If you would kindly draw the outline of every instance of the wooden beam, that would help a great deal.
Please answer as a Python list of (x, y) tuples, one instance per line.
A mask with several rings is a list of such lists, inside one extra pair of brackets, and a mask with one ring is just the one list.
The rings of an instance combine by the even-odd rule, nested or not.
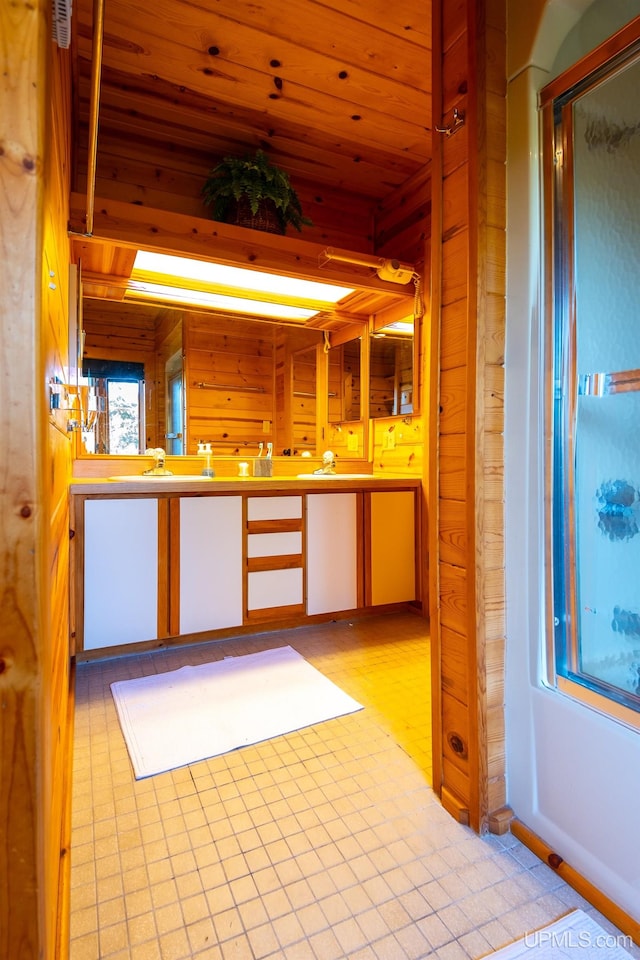
[(37, 460), (40, 425), (36, 398), (41, 388), (37, 361), (41, 298), (43, 205), (39, 159), (44, 155), (44, 109), (36, 91), (47, 88), (45, 18), (41, 3), (14, 8), (4, 5), (0, 8), (3, 83), (2, 106), (4, 136), (0, 169), (0, 245), (5, 280), (0, 301), (0, 340), (4, 371), (0, 381), (0, 461), (3, 470), (0, 485), (0, 548), (3, 576), (2, 580), (3, 642), (0, 657), (0, 858), (0, 956), (20, 955), (27, 960), (45, 955), (45, 917), (41, 894), (41, 812), (38, 793), (41, 776), (38, 753), (38, 699), (41, 694), (41, 635), (44, 625), (44, 611), (38, 591), (47, 546), (41, 542), (43, 518), (39, 505), (43, 497)]
[(4, 279), (0, 308), (0, 344), (4, 369), (0, 382), (0, 548), (3, 637), (0, 659), (0, 957), (64, 959), (68, 954), (69, 929), (70, 749), (71, 728), (69, 650), (69, 507), (70, 442), (65, 427), (66, 410), (49, 410), (48, 382), (55, 376), (64, 377), (69, 364), (67, 203), (69, 159), (68, 59), (50, 40), (50, 3), (38, 1), (18, 6), (0, 5), (0, 34), (3, 38), (1, 111), (4, 122), (0, 148), (0, 244)]
[[(505, 805), (503, 694), (504, 682), (504, 614), (502, 484), (503, 373), (504, 289), (504, 222), (505, 6), (503, 0), (468, 0), (453, 7), (440, 0), (434, 4), (434, 119), (444, 131), (435, 139), (432, 166), (432, 353), (431, 434), (437, 447), (432, 448), (430, 483), (430, 568), (434, 693), (434, 787), (455, 816), (467, 815), (472, 828), (483, 832), (491, 812)], [(451, 129), (455, 110), (463, 123)]]
[[(101, 198), (96, 198), (93, 233), (89, 237), (84, 232), (84, 196), (74, 193), (71, 197), (72, 246), (76, 253), (85, 245), (117, 244), (120, 248), (139, 249), (216, 261), (222, 264), (340, 285), (378, 293), (393, 300), (407, 300), (407, 290), (403, 286), (380, 280), (372, 270), (347, 263), (334, 261), (323, 262), (324, 245), (292, 237), (271, 234), (223, 223)], [(335, 250), (347, 256), (354, 255), (354, 251)], [(359, 251), (359, 254), (371, 257), (371, 251)]]

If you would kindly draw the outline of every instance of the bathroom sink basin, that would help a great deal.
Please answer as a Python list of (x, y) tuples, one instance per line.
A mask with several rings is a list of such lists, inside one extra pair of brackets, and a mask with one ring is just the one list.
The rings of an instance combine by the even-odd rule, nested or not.
[(111, 481), (132, 482), (146, 482), (150, 481), (155, 482), (209, 482), (215, 478), (199, 475), (173, 475), (169, 476), (161, 475), (145, 475), (138, 474), (134, 475), (122, 475), (112, 476), (107, 479)]
[(368, 479), (373, 479), (371, 474), (348, 473), (324, 474), (308, 473), (310, 474), (301, 474), (297, 475), (297, 479), (330, 480)]

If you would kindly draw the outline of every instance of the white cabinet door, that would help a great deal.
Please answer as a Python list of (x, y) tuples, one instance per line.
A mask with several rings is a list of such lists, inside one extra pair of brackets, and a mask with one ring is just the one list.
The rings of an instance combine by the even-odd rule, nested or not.
[(112, 500), (86, 500), (84, 511), (84, 649), (94, 649), (155, 639), (157, 635), (158, 574), (158, 499), (132, 498)]
[(184, 497), (180, 499), (180, 635), (240, 625), (243, 620), (242, 584), (242, 498), (238, 496)]
[(307, 615), (354, 609), (358, 606), (358, 576), (360, 552), (358, 541), (357, 506), (359, 497), (354, 493), (307, 494)]
[(380, 491), (370, 493), (370, 554), (371, 558), (370, 581), (370, 603), (374, 605), (415, 600), (416, 596), (415, 547), (416, 540), (415, 521), (415, 497), (413, 491)]

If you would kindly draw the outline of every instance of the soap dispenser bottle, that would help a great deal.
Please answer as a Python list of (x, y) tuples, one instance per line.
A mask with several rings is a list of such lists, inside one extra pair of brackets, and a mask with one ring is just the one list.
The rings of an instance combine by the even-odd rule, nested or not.
[(206, 464), (202, 472), (202, 476), (211, 478), (215, 477), (215, 472), (211, 465), (211, 460), (212, 452), (210, 443), (204, 443), (200, 442), (198, 445), (198, 455), (203, 455), (206, 459)]

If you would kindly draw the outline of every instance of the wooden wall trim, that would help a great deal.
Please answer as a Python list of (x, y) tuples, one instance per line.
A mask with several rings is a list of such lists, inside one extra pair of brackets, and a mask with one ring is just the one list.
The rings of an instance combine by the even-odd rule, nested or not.
[[(171, 577), (169, 568), (173, 557), (170, 550), (171, 543), (170, 530), (170, 500), (166, 498), (159, 498), (158, 503), (158, 535), (157, 558), (157, 581), (158, 585), (157, 606), (157, 634), (159, 638), (164, 638), (170, 635), (170, 589)], [(167, 557), (171, 558), (167, 564)]]
[(42, 201), (38, 183), (36, 158), (42, 156), (44, 117), (33, 91), (46, 87), (42, 10), (36, 4), (16, 10), (5, 5), (0, 9), (0, 27), (3, 37), (3, 126), (11, 132), (10, 154), (4, 148), (0, 173), (0, 211), (3, 270), (14, 282), (4, 283), (0, 306), (3, 370), (0, 380), (0, 459), (4, 481), (0, 485), (0, 539), (4, 577), (2, 585), (3, 638), (0, 680), (2, 707), (0, 723), (1, 749), (0, 834), (0, 956), (9, 957), (18, 948), (25, 958), (36, 958), (44, 941), (44, 905), (38, 893), (43, 851), (35, 846), (39, 832), (37, 793), (37, 701), (40, 670), (38, 641), (44, 618), (38, 595), (43, 550), (38, 545), (44, 521), (36, 507), (43, 497), (36, 464), (36, 438), (40, 429), (33, 403), (38, 379), (33, 358), (37, 343), (36, 306), (40, 301), (41, 255), (38, 242), (43, 223)]
[[(323, 244), (293, 237), (276, 235), (258, 231), (249, 231), (242, 227), (178, 213), (138, 206), (122, 201), (97, 196), (93, 235), (89, 238), (84, 235), (84, 198), (82, 194), (71, 193), (71, 228), (76, 235), (73, 240), (80, 255), (84, 246), (113, 241), (120, 249), (141, 247), (159, 252), (174, 253), (215, 260), (224, 264), (251, 267), (258, 263), (261, 270), (283, 275), (292, 274), (302, 278), (342, 284), (364, 290), (390, 295), (389, 284), (356, 266), (335, 261), (321, 262), (321, 255), (327, 247)], [(406, 292), (399, 288), (397, 295), (398, 300), (406, 299)]]
[(484, 794), (487, 780), (486, 757), (486, 685), (484, 655), (485, 638), (482, 611), (484, 592), (484, 558), (482, 552), (482, 534), (484, 518), (484, 461), (481, 453), (484, 439), (484, 367), (481, 312), (484, 308), (486, 281), (484, 272), (486, 212), (486, 143), (487, 139), (485, 41), (486, 37), (485, 6), (485, 2), (467, 4), (468, 94), (467, 108), (468, 136), (468, 256), (469, 282), (467, 292), (467, 355), (466, 360), (467, 406), (466, 442), (467, 482), (472, 485), (466, 500), (466, 522), (468, 546), (468, 619), (466, 630), (470, 676), (476, 680), (469, 707), (469, 735), (476, 747), (471, 754), (470, 795), (471, 821), (475, 829), (482, 829), (487, 810)]
[(632, 938), (636, 944), (640, 944), (640, 924), (619, 907), (567, 862), (536, 834), (517, 818), (511, 822), (511, 831), (516, 837), (602, 914), (624, 933)]
[[(443, 143), (441, 135), (434, 133), (432, 144), (431, 187), (431, 316), (428, 357), (429, 367), (429, 430), (429, 455), (427, 459), (427, 499), (429, 521), (427, 538), (429, 559), (428, 586), (431, 645), (432, 723), (433, 756), (432, 761), (432, 779), (434, 790), (442, 797), (443, 780), (442, 734), (442, 646), (440, 616), (440, 453), (439, 434), (440, 416), (440, 380), (441, 372), (440, 355), (442, 339), (442, 258), (443, 200)], [(443, 80), (441, 71), (443, 35), (442, 14), (442, 2), (435, 0), (432, 4), (432, 111), (434, 125), (442, 126), (443, 102)]]
[(431, 419), (430, 514), (430, 579), (434, 690), (434, 784), (450, 812), (481, 832), (488, 828), (490, 812), (505, 805), (503, 688), (504, 682), (503, 445), (503, 379), (505, 220), (506, 21), (504, 0), (465, 0), (453, 9), (441, 0), (434, 5), (433, 56), (434, 119), (443, 128), (452, 126), (454, 109), (465, 121), (456, 131), (435, 136), (432, 166), (432, 276), (433, 290)]
[(34, 4), (0, 7), (3, 85), (2, 92), (3, 139), (0, 154), (0, 244), (5, 281), (0, 299), (0, 339), (4, 373), (0, 379), (0, 552), (2, 556), (3, 639), (0, 665), (0, 957), (63, 959), (68, 955), (70, 763), (71, 727), (69, 641), (69, 531), (68, 492), (71, 452), (63, 411), (50, 411), (46, 385), (53, 376), (63, 377), (68, 360), (68, 243), (66, 234), (69, 163), (69, 59), (50, 40), (50, 3), (38, 0)]

